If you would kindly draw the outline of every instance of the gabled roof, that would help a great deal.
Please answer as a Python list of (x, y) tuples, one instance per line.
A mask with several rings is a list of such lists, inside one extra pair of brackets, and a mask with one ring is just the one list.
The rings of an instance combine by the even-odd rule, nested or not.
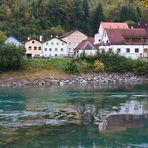
[(32, 40), (34, 40), (38, 42), (43, 43), (41, 41), (34, 39), (30, 39), (25, 41), (24, 40), (24, 44)]
[(127, 23), (113, 22), (101, 22), (101, 24), (99, 25), (103, 26), (101, 27), (105, 29), (108, 28), (129, 28)]
[(53, 39), (57, 39), (67, 44), (68, 43), (60, 38), (56, 37), (53, 37), (48, 39), (44, 42), (42, 43), (44, 43)]
[(145, 39), (147, 38), (147, 34), (145, 30), (143, 29), (106, 29), (106, 33), (107, 33), (109, 39), (109, 43), (115, 45), (134, 44), (146, 44), (144, 40)]
[(18, 46), (22, 46), (24, 44), (22, 42), (18, 40), (15, 36), (11, 35), (5, 40), (6, 45), (8, 43), (12, 43), (17, 45)]
[(75, 50), (80, 50), (85, 48), (87, 50), (88, 45), (90, 47), (91, 46), (95, 48), (96, 48), (96, 45), (94, 45), (94, 38), (90, 37), (86, 38), (88, 39), (82, 41), (74, 50), (77, 51)]
[(72, 34), (77, 31), (83, 33), (81, 34), (85, 34), (80, 31), (81, 30), (75, 29), (77, 30), (73, 30), (71, 31), (66, 33), (59, 38), (64, 38)]

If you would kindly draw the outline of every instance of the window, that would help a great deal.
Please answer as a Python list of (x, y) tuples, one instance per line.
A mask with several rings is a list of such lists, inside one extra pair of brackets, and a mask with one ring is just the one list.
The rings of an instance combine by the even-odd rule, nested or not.
[(117, 48), (117, 53), (120, 53), (121, 51), (121, 49), (119, 48)]
[(48, 45), (48, 42), (45, 44)]
[(45, 51), (47, 51), (47, 48), (45, 48)]
[(148, 48), (144, 48), (144, 53), (147, 53), (148, 55)]
[(34, 47), (34, 50), (37, 50), (37, 47)]
[(35, 42), (36, 41), (32, 41), (33, 45)]
[(56, 57), (59, 55), (55, 54), (55, 58)]
[(139, 53), (139, 48), (135, 48), (135, 53)]
[(59, 49), (55, 48), (55, 52), (56, 51)]
[(63, 51), (63, 48), (61, 48), (61, 51)]
[(69, 51), (71, 51), (71, 48), (69, 48)]
[(62, 44), (63, 45), (64, 45), (63, 41)]
[(52, 51), (51, 47), (50, 49), (49, 47), (49, 51)]
[(127, 48), (126, 51), (128, 53), (130, 53), (130, 48)]
[(69, 45), (71, 45), (71, 42), (69, 42)]
[(41, 50), (41, 47), (38, 47), (38, 50)]
[(53, 41), (52, 43), (51, 41), (51, 45), (54, 45)]
[(32, 50), (32, 47), (30, 45), (28, 49), (31, 50)]
[(59, 45), (58, 41), (57, 44), (58, 45)]

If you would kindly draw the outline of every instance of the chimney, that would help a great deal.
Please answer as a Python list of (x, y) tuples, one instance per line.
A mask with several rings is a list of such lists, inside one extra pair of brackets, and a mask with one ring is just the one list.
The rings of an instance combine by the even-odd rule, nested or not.
[(53, 35), (49, 36), (52, 38), (53, 38)]
[(28, 36), (27, 40), (28, 40), (32, 39)]
[(56, 38), (59, 38), (59, 36), (56, 36)]
[(133, 25), (132, 27), (131, 25), (131, 29), (134, 29)]
[(43, 36), (40, 36), (39, 39), (40, 42), (43, 42)]

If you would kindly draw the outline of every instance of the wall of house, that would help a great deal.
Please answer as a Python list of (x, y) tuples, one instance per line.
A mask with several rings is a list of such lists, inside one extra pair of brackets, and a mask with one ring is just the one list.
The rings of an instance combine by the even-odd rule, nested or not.
[(31, 54), (33, 58), (34, 57), (39, 57), (43, 56), (42, 45), (42, 43), (36, 40), (30, 40), (26, 42), (25, 45), (26, 51), (26, 55)]
[[(145, 56), (144, 49), (148, 49), (148, 45), (143, 46), (145, 45), (111, 45), (109, 46), (101, 46), (99, 47), (100, 51), (104, 51), (103, 50), (107, 52), (110, 51), (114, 52), (115, 53), (119, 53), (119, 54), (128, 58), (137, 59), (141, 57), (144, 57)], [(135, 52), (135, 49), (139, 49), (139, 52)], [(127, 52), (127, 49), (130, 49), (130, 52)], [(120, 53), (119, 51), (120, 48)]]
[(70, 35), (63, 38), (61, 39), (64, 40), (66, 43), (67, 41), (68, 50), (68, 54), (72, 56), (74, 55), (74, 50), (82, 41), (87, 39), (87, 36), (79, 31), (75, 31), (74, 33), (70, 34)]
[(103, 34), (104, 30), (102, 27), (102, 25), (100, 25), (99, 29), (97, 34), (95, 34), (95, 43), (93, 44), (99, 44), (102, 39)]
[(44, 57), (64, 57), (68, 55), (68, 51), (67, 44), (64, 42), (56, 38), (54, 38), (50, 40), (43, 43), (43, 53)]
[(92, 56), (96, 55), (97, 51), (98, 50), (93, 49), (95, 50), (79, 50), (75, 51), (75, 57), (80, 57), (80, 55), (84, 53), (84, 51), (87, 56)]

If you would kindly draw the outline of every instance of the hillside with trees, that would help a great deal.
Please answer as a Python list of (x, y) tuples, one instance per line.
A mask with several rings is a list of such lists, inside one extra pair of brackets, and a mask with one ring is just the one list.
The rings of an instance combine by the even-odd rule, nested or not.
[(89, 35), (93, 35), (97, 31), (99, 24), (99, 22), (104, 21), (116, 21), (132, 23), (148, 23), (148, 15), (147, 0), (141, 1), (143, 0), (0, 0), (0, 30), (4, 32), (7, 35), (13, 35), (22, 40), (26, 40), (28, 36), (35, 37), (33, 38), (38, 38), (39, 35), (44, 35), (46, 39), (51, 35), (61, 35), (65, 32), (69, 31), (76, 28), (80, 30)]

